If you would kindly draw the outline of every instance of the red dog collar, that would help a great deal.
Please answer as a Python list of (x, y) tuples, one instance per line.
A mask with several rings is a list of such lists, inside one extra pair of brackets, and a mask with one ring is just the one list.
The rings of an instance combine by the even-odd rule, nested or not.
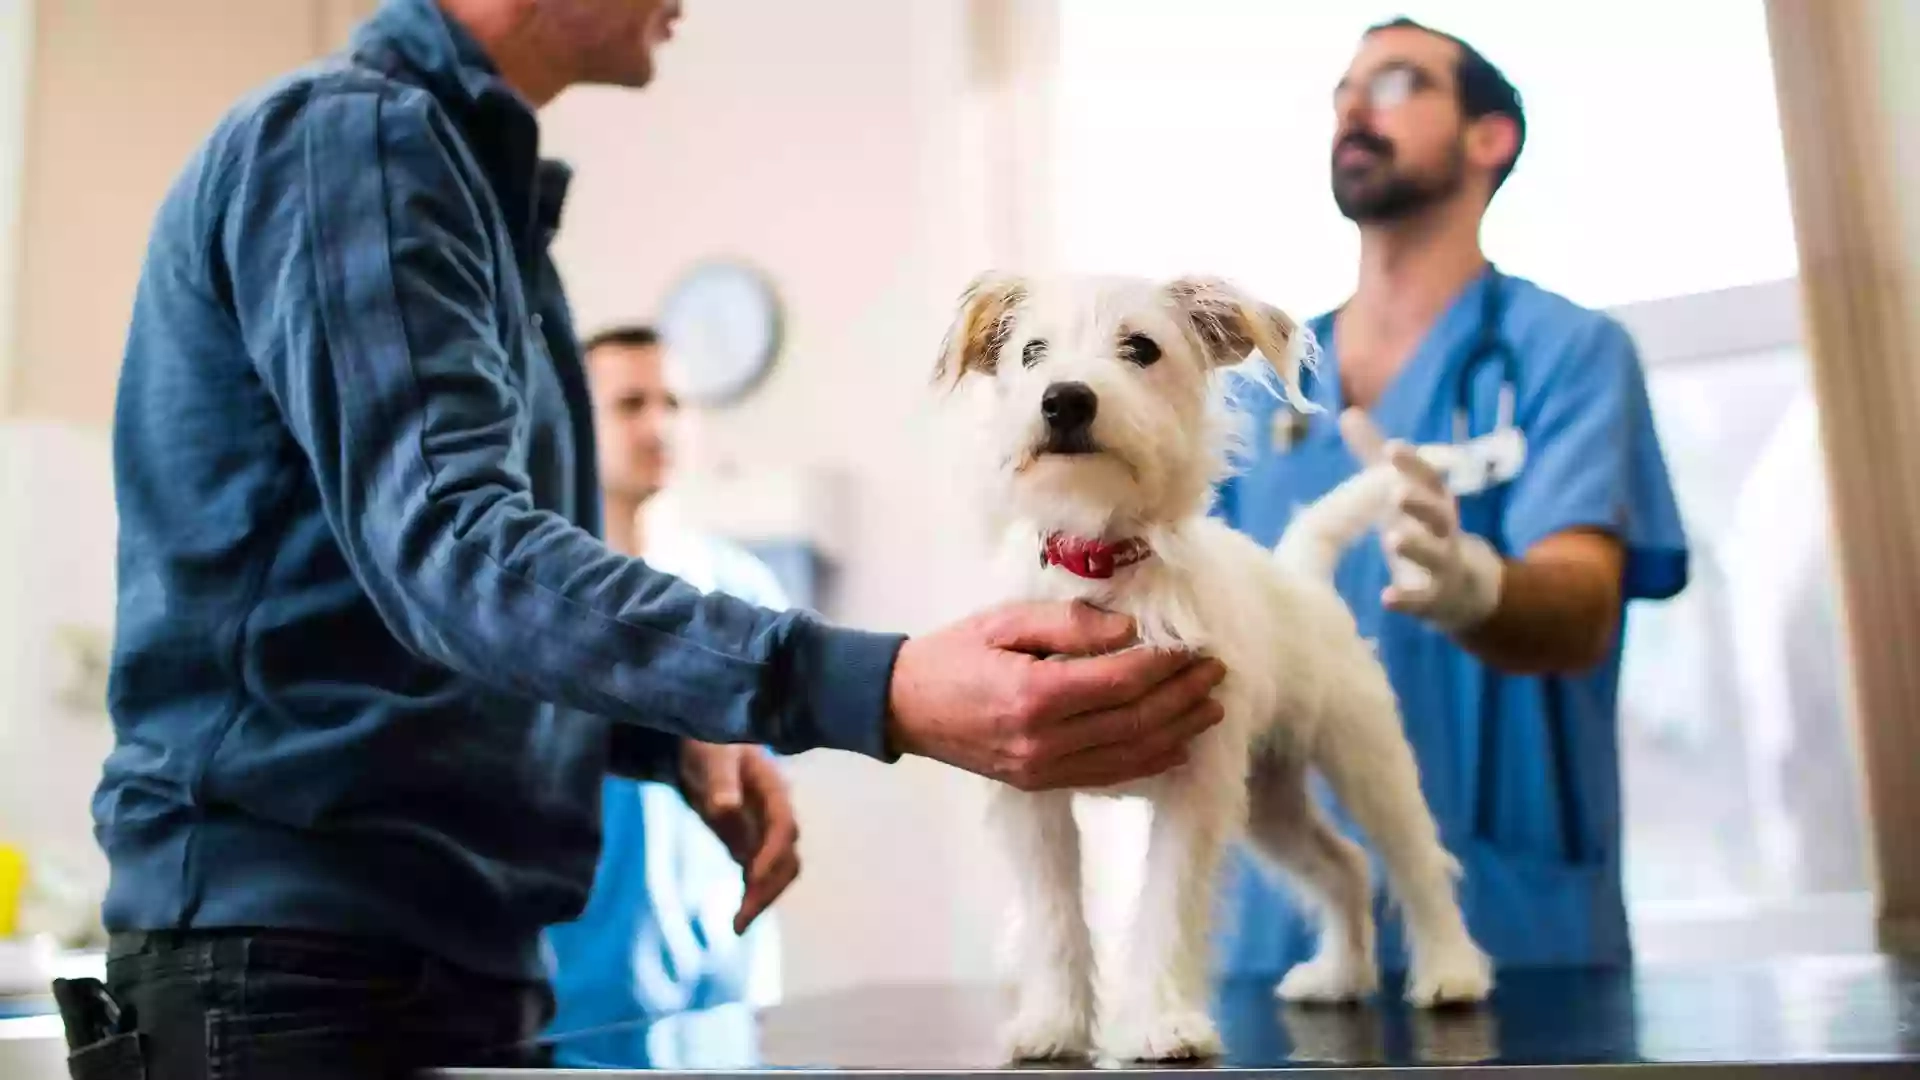
[(1095, 579), (1110, 579), (1117, 569), (1138, 563), (1152, 556), (1152, 548), (1142, 539), (1134, 537), (1112, 542), (1075, 537), (1054, 533), (1044, 538), (1041, 559), (1042, 566), (1058, 566), (1082, 578)]

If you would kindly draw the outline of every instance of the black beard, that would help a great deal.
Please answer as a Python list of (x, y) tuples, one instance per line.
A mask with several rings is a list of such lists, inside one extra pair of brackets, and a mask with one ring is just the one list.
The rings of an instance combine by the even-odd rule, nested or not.
[(1464, 153), (1457, 148), (1450, 156), (1445, 172), (1435, 180), (1426, 181), (1394, 171), (1390, 151), (1370, 166), (1353, 174), (1344, 174), (1336, 167), (1332, 175), (1332, 191), (1339, 213), (1357, 224), (1389, 223), (1413, 217), (1457, 194), (1464, 180)]

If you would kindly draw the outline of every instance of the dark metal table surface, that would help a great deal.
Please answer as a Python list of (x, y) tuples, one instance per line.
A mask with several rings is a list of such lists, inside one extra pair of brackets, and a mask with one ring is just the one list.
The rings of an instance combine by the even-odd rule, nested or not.
[[(1221, 1060), (1154, 1071), (1268, 1073), (1311, 1071), (1497, 1073), (1501, 1076), (1626, 1075), (1642, 1080), (1667, 1077), (1920, 1077), (1920, 964), (1874, 956), (1760, 962), (1736, 966), (1627, 971), (1516, 971), (1503, 974), (1493, 1000), (1479, 1008), (1424, 1012), (1407, 1008), (1389, 990), (1368, 1005), (1345, 1008), (1288, 1006), (1275, 1000), (1266, 982), (1222, 984), (1214, 1008), (1227, 1051)], [(995, 1030), (1007, 1013), (1004, 995), (991, 990), (930, 987), (873, 989), (792, 1001), (756, 1016), (744, 1008), (725, 1008), (559, 1037), (552, 1042), (560, 1069), (510, 1072), (449, 1071), (443, 1075), (532, 1077), (584, 1068), (662, 1073), (808, 1071), (975, 1076), (1014, 1071), (997, 1053)], [(1044, 1071), (1099, 1075), (1151, 1066), (1082, 1062), (1038, 1067)]]

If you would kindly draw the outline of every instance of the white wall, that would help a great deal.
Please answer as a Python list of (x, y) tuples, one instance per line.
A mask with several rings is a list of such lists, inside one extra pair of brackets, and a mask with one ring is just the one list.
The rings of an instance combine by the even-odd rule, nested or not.
[[(844, 492), (841, 567), (829, 614), (864, 626), (913, 631), (966, 609), (967, 518), (954, 504), (927, 431), (928, 376), (955, 297), (985, 260), (977, 101), (968, 88), (968, 6), (963, 0), (838, 0), (800, 5), (743, 0), (692, 3), (662, 61), (657, 84), (644, 92), (576, 91), (554, 104), (544, 118), (545, 152), (571, 160), (577, 174), (557, 250), (582, 333), (611, 320), (649, 316), (668, 282), (691, 261), (722, 253), (747, 259), (769, 271), (785, 296), (791, 337), (780, 365), (754, 397), (701, 423), (700, 456), (750, 473), (797, 467), (821, 471)], [(783, 909), (788, 993), (856, 983), (987, 976), (996, 906), (974, 799), (956, 775), (919, 763), (888, 768), (843, 756), (812, 754), (794, 762), (806, 869)]]
[(61, 645), (66, 635), (77, 632), (102, 645), (113, 614), (115, 522), (108, 440), (99, 430), (67, 424), (0, 424), (0, 577), (0, 837), (25, 844), (35, 859), (53, 859), (69, 873), (103, 885), (106, 866), (92, 838), (88, 803), (111, 739), (102, 695), (91, 705), (68, 705), (62, 695), (76, 684), (77, 658)]

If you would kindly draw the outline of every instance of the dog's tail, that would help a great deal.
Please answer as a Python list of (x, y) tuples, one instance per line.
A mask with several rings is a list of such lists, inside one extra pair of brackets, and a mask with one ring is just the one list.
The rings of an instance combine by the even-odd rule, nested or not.
[[(1396, 472), (1390, 465), (1373, 463), (1314, 502), (1296, 511), (1275, 548), (1275, 559), (1288, 569), (1330, 582), (1344, 553), (1385, 517), (1397, 493)], [(1453, 464), (1454, 448), (1446, 445), (1420, 446), (1419, 456), (1437, 469), (1446, 470)]]

